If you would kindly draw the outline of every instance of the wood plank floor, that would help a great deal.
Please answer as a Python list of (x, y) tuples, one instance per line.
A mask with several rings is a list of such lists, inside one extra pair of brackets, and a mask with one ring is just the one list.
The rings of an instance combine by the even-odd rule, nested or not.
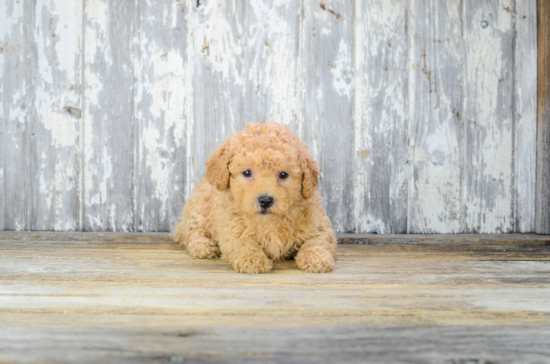
[(343, 236), (341, 241), (351, 241), (365, 245), (340, 244), (335, 270), (327, 274), (307, 274), (298, 270), (293, 261), (277, 264), (272, 273), (263, 275), (236, 274), (223, 260), (196, 260), (162, 234), (53, 234), (0, 232), (0, 362), (195, 363), (352, 363), (550, 363), (550, 236)]

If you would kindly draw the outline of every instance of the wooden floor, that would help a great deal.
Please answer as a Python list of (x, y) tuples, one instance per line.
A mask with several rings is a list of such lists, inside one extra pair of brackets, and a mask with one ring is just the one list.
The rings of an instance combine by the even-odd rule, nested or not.
[(298, 270), (293, 261), (277, 264), (272, 273), (263, 275), (236, 274), (224, 260), (192, 260), (183, 249), (171, 243), (165, 235), (54, 234), (10, 233), (0, 233), (0, 362), (203, 363), (233, 362), (238, 363), (447, 363), (451, 364), (498, 363), (550, 363), (550, 237), (546, 236), (386, 236), (344, 236), (341, 241), (367, 245), (340, 244), (335, 270), (328, 274), (307, 274)]

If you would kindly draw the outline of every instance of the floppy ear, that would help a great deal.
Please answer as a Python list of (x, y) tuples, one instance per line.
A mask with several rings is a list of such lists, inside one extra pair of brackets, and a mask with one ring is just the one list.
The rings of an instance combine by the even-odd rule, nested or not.
[(318, 184), (319, 170), (316, 162), (311, 156), (306, 148), (302, 148), (301, 152), (300, 161), (302, 172), (302, 193), (303, 197), (307, 200), (313, 196), (314, 191), (318, 189)]
[(206, 177), (209, 183), (217, 189), (217, 190), (222, 191), (228, 187), (229, 183), (229, 171), (230, 155), (228, 146), (225, 144), (216, 149), (210, 157), (206, 165)]

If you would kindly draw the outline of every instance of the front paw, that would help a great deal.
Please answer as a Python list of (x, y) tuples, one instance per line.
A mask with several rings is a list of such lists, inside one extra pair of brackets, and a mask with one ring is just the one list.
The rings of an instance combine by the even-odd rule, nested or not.
[(314, 273), (323, 273), (331, 271), (334, 265), (334, 259), (332, 254), (328, 250), (318, 247), (310, 247), (303, 251), (299, 251), (295, 259), (297, 265), (299, 269), (309, 272)]
[(269, 272), (272, 268), (273, 264), (271, 260), (262, 252), (252, 252), (239, 257), (232, 262), (232, 265), (235, 270), (240, 273), (249, 273), (254, 274), (265, 273)]
[(213, 241), (205, 237), (200, 237), (189, 241), (186, 247), (187, 250), (190, 255), (195, 258), (202, 258), (200, 259), (209, 258), (215, 258), (220, 256), (220, 252), (217, 244)]

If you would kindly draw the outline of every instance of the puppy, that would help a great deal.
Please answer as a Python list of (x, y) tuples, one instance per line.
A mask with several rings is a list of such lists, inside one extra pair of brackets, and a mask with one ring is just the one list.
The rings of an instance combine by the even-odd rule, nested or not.
[(206, 174), (185, 204), (182, 216), (173, 236), (174, 241), (185, 246), (190, 255), (199, 258), (212, 258), (220, 256), (231, 264), (236, 271), (244, 273), (265, 273), (271, 270), (274, 262), (294, 257), (298, 268), (310, 272), (329, 272), (334, 264), (337, 243), (331, 224), (322, 206), (318, 185), (319, 171), (307, 148), (289, 128), (275, 123), (262, 124), (248, 124), (245, 130), (231, 135), (213, 153), (206, 164)]

